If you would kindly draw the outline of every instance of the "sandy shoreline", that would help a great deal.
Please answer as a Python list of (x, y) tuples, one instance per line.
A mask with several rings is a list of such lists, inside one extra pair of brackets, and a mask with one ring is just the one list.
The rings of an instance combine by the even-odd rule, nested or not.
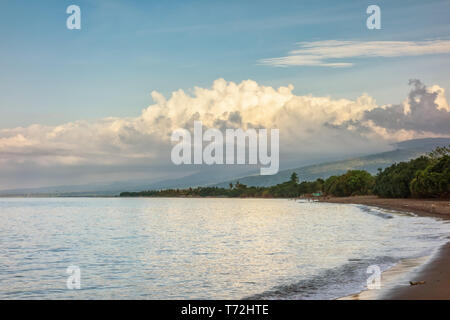
[[(416, 268), (418, 272), (413, 272), (409, 281), (418, 282), (424, 281), (426, 283), (415, 285), (411, 285), (406, 281), (389, 289), (386, 293), (381, 294), (375, 298), (394, 300), (428, 300), (432, 299), (441, 300), (450, 300), (450, 242), (447, 242), (424, 264)], [(352, 197), (336, 198), (332, 197), (321, 199), (322, 202), (357, 204), (379, 207), (385, 209), (401, 211), (414, 213), (421, 216), (429, 216), (447, 220), (450, 220), (450, 200), (444, 200), (401, 199), (384, 199), (373, 196), (360, 196)], [(355, 299), (371, 299), (375, 297), (363, 292), (352, 297)], [(386, 276), (389, 276), (389, 269)]]

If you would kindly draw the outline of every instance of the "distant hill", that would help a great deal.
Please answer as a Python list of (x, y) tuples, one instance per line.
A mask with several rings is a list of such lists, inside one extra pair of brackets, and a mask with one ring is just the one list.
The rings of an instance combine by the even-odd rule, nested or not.
[(88, 196), (92, 197), (101, 196), (115, 196), (124, 191), (136, 191), (175, 188), (185, 188), (215, 184), (225, 180), (243, 176), (247, 176), (259, 171), (256, 167), (250, 168), (243, 166), (235, 167), (217, 171), (214, 167), (206, 166), (198, 172), (177, 178), (161, 180), (151, 180), (147, 179), (126, 181), (119, 181), (107, 183), (98, 183), (79, 185), (67, 185), (44, 187), (11, 189), (7, 190), (0, 190), (0, 197), (4, 197), (15, 196), (19, 197), (26, 196), (38, 196), (45, 197), (49, 196), (68, 197), (75, 197)]
[(223, 182), (215, 185), (221, 187), (228, 187), (230, 183), (236, 183), (236, 181), (249, 186), (269, 186), (278, 184), (288, 180), (293, 172), (296, 172), (300, 181), (311, 181), (320, 178), (328, 178), (329, 176), (342, 174), (349, 170), (365, 170), (373, 174), (377, 173), (378, 168), (384, 168), (396, 162), (407, 161), (430, 152), (439, 146), (446, 146), (450, 145), (450, 138), (428, 138), (424, 139), (417, 139), (400, 142), (395, 144), (396, 150), (370, 155), (345, 160), (312, 165), (280, 171), (276, 175), (268, 176), (255, 175)]
[(183, 188), (215, 185), (227, 188), (230, 182), (234, 183), (238, 180), (242, 183), (252, 186), (268, 186), (277, 184), (288, 180), (294, 170), (302, 181), (314, 180), (320, 177), (326, 178), (332, 175), (341, 174), (351, 169), (364, 169), (375, 175), (378, 168), (383, 168), (395, 162), (406, 161), (427, 153), (439, 146), (450, 145), (450, 138), (429, 138), (404, 141), (395, 145), (396, 150), (339, 161), (329, 162), (284, 170), (273, 176), (260, 176), (258, 168), (246, 166), (236, 166), (218, 169), (214, 167), (206, 166), (197, 172), (183, 177), (156, 181), (146, 180), (121, 181), (109, 183), (99, 183), (84, 185), (73, 185), (5, 190), (0, 190), (0, 196), (114, 196), (124, 191), (137, 191), (176, 188)]

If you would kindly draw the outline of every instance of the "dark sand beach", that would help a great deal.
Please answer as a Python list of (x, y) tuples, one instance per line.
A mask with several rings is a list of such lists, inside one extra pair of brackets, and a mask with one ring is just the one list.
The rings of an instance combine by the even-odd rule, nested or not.
[[(450, 241), (443, 245), (433, 258), (416, 273), (409, 281), (422, 283), (414, 285), (401, 285), (395, 287), (386, 294), (380, 297), (381, 299), (402, 300), (429, 300), (433, 299), (440, 300), (446, 300), (450, 299)], [(359, 204), (378, 207), (391, 210), (410, 212), (423, 216), (431, 216), (443, 219), (450, 219), (450, 200), (408, 199), (389, 199), (379, 198), (375, 196), (357, 196), (353, 197), (345, 197), (341, 198), (331, 197), (324, 198), (319, 201), (338, 203)]]

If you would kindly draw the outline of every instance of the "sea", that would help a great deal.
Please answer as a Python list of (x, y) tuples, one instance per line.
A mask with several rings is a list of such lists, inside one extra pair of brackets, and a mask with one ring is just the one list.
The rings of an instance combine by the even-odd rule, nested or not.
[(336, 299), (367, 289), (368, 281), (405, 259), (429, 256), (445, 243), (450, 233), (450, 224), (443, 220), (358, 205), (309, 202), (281, 199), (179, 198), (74, 198), (0, 198), (0, 299)]

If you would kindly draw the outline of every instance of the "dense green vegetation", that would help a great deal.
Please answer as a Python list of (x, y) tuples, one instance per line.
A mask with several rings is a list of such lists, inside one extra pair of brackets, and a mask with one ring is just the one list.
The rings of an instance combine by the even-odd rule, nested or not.
[(437, 197), (446, 198), (450, 197), (450, 148), (438, 148), (429, 155), (420, 157), (406, 162), (396, 163), (378, 172), (375, 177), (363, 170), (350, 170), (342, 175), (329, 177), (325, 180), (319, 178), (314, 181), (303, 181), (299, 183), (297, 174), (293, 172), (289, 180), (283, 183), (268, 187), (247, 186), (238, 182), (234, 185), (230, 183), (229, 188), (211, 187), (202, 187), (183, 189), (152, 190), (137, 192), (123, 192), (119, 196), (128, 197), (234, 197), (277, 198), (292, 198), (302, 196), (311, 196), (326, 195), (342, 197), (346, 196), (374, 194), (383, 197), (399, 198), (414, 197)]
[(450, 155), (445, 155), (433, 162), (424, 169), (417, 172), (415, 178), (411, 180), (410, 187), (411, 193), (413, 197), (437, 197), (450, 198)]
[(270, 187), (257, 187), (244, 185), (238, 182), (234, 185), (230, 183), (229, 188), (209, 187), (202, 187), (183, 189), (176, 189), (154, 190), (138, 192), (124, 192), (120, 194), (120, 196), (129, 197), (137, 197), (141, 196), (154, 197), (239, 197), (270, 198), (293, 198), (305, 194), (309, 194), (318, 192), (322, 192), (324, 180), (318, 179), (312, 182), (306, 182), (298, 183), (297, 173), (293, 172), (289, 181)]
[(450, 157), (449, 155), (450, 149), (445, 147), (439, 147), (427, 156), (423, 156), (406, 162), (402, 162), (394, 164), (382, 171), (380, 170), (375, 179), (375, 185), (373, 189), (373, 193), (379, 196), (393, 198), (424, 197), (435, 197), (448, 198), (450, 186)]
[(376, 177), (376, 182), (373, 191), (376, 194), (382, 197), (397, 198), (406, 198), (411, 196), (410, 185), (411, 182), (414, 178), (417, 172), (426, 168), (430, 163), (430, 158), (423, 156), (408, 162), (404, 162), (396, 163), (386, 168), (382, 172), (381, 169)]
[(338, 176), (332, 176), (326, 180), (325, 185), (324, 192), (327, 194), (341, 197), (344, 196), (361, 195), (365, 195), (370, 194), (373, 187), (375, 179), (371, 174), (363, 170), (351, 170), (346, 173), (342, 175)]

